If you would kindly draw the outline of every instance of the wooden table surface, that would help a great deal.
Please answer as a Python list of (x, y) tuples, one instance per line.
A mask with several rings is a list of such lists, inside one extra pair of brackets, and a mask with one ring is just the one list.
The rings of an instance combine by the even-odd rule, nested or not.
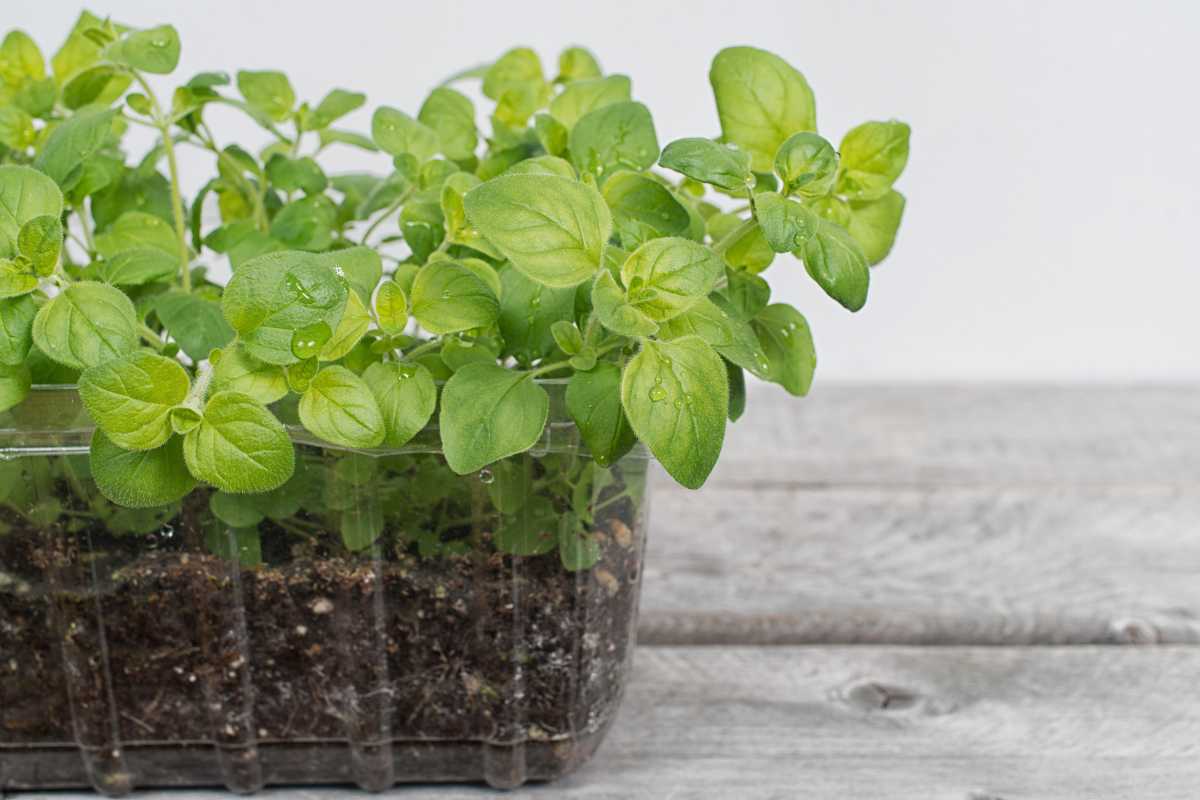
[[(674, 798), (834, 798), (841, 800), (1195, 799), (1200, 797), (1200, 446), (1200, 387), (893, 386), (821, 386), (805, 401), (792, 401), (770, 386), (751, 387), (749, 418), (731, 429), (721, 464), (702, 492), (686, 493), (660, 474), (654, 491), (639, 646), (632, 685), (615, 728), (595, 761), (564, 782), (508, 794), (513, 797), (654, 800)], [(398, 796), (462, 800), (495, 794), (477, 787), (413, 787), (394, 790)], [(264, 797), (327, 800), (364, 796), (341, 788), (265, 792)], [(194, 791), (140, 794), (165, 800), (211, 800), (221, 793)]]

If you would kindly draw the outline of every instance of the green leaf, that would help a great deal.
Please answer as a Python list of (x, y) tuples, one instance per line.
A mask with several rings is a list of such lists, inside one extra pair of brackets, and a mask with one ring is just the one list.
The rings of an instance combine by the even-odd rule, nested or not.
[(209, 501), (209, 507), (215, 517), (229, 526), (236, 528), (250, 528), (256, 526), (265, 519), (265, 515), (258, 506), (254, 495), (241, 495), (218, 491), (212, 494)]
[(383, 510), (378, 503), (364, 501), (355, 503), (340, 513), (340, 532), (343, 544), (349, 552), (360, 552), (369, 549), (382, 534), (384, 526)]
[(237, 392), (223, 391), (212, 395), (205, 407), (201, 424), (185, 436), (183, 450), (187, 466), (196, 478), (227, 492), (238, 493), (254, 493), (270, 491), (285, 483), (292, 474), (295, 462), (294, 448), (285, 428), (256, 398)]
[(721, 356), (763, 378), (767, 378), (770, 370), (769, 363), (753, 329), (748, 322), (735, 316), (727, 309), (727, 305), (720, 296), (715, 296), (719, 302), (704, 298), (680, 315), (662, 324), (658, 337), (665, 340), (677, 339), (687, 336), (698, 336), (717, 351)]
[(26, 83), (43, 79), (46, 75), (44, 58), (35, 41), (25, 32), (18, 30), (10, 30), (0, 44), (0, 83), (5, 83), (10, 86), (19, 86)]
[(526, 374), (492, 364), (470, 364), (455, 372), (444, 387), (439, 421), (445, 457), (450, 468), (459, 475), (473, 472), (498, 460), (529, 449), (541, 436), (548, 416), (549, 399), (545, 390)]
[(495, 116), (502, 124), (512, 127), (522, 127), (534, 112), (545, 105), (550, 95), (550, 87), (545, 80), (540, 61), (536, 53), (527, 48), (514, 48), (500, 57), (484, 74), (482, 89), (485, 96), (497, 101)]
[(789, 137), (780, 147), (775, 157), (774, 167), (782, 182), (784, 194), (799, 194), (804, 197), (820, 197), (830, 193), (837, 171), (838, 157), (831, 144), (817, 133), (801, 132)]
[(212, 387), (213, 392), (232, 391), (251, 396), (264, 403), (272, 403), (281, 399), (288, 394), (288, 386), (282, 367), (262, 362), (252, 357), (241, 346), (224, 349), (214, 365)]
[(909, 153), (910, 128), (907, 124), (896, 121), (882, 122), (868, 122), (858, 126), (847, 133), (840, 144), (841, 165), (837, 191), (853, 200), (868, 200), (877, 199), (885, 195), (906, 166)]
[(327, 264), (337, 276), (346, 279), (364, 303), (369, 303), (382, 275), (382, 260), (378, 252), (366, 246), (357, 246), (323, 253), (317, 258), (318, 262)]
[(293, 158), (277, 153), (271, 157), (266, 166), (266, 175), (273, 186), (284, 192), (302, 191), (306, 194), (317, 194), (324, 191), (328, 185), (328, 179), (316, 161), (309, 157)]
[(332, 444), (356, 448), (372, 448), (382, 443), (386, 433), (384, 420), (373, 393), (363, 379), (343, 367), (334, 365), (321, 369), (301, 398), (299, 408), (300, 420), (309, 431)]
[(437, 133), (431, 128), (397, 109), (381, 105), (375, 112), (372, 118), (372, 138), (383, 151), (395, 156), (408, 153), (422, 161), (432, 158), (439, 150), (440, 146)]
[(780, 145), (795, 132), (816, 130), (815, 104), (812, 91), (801, 73), (776, 55), (759, 49), (744, 46), (724, 49), (714, 58), (709, 77), (714, 92), (724, 140), (735, 145), (750, 154), (754, 171), (769, 172)]
[(22, 403), (28, 394), (32, 384), (32, 378), (29, 368), (25, 364), (13, 365), (0, 364), (0, 414)]
[(95, 236), (95, 245), (98, 253), (105, 258), (112, 258), (125, 251), (150, 248), (155, 249), (173, 258), (177, 269), (179, 265), (179, 243), (175, 229), (159, 216), (139, 211), (130, 211), (123, 214), (103, 232)]
[(781, 385), (792, 395), (805, 396), (810, 389), (816, 365), (816, 356), (811, 331), (805, 318), (795, 309), (785, 304), (771, 304), (751, 323), (764, 350), (769, 366), (768, 374), (761, 376)]
[[(730, 267), (755, 273), (761, 272), (771, 265), (776, 255), (766, 240), (760, 226), (755, 225), (741, 234), (725, 249), (724, 256), (725, 261)], [(718, 213), (710, 216), (707, 221), (708, 231), (714, 242), (719, 242), (735, 232), (743, 222), (737, 215)]]
[(820, 224), (818, 217), (811, 211), (798, 202), (773, 192), (766, 192), (755, 195), (757, 221), (764, 238), (773, 251), (780, 253), (796, 251), (802, 248)]
[(263, 562), (261, 536), (257, 528), (240, 528), (232, 527), (228, 529), (211, 525), (205, 533), (205, 546), (210, 553), (219, 558), (238, 563), (243, 567), (252, 568), (258, 566)]
[(444, 260), (429, 263), (417, 273), (412, 289), (412, 314), (425, 330), (438, 335), (491, 326), (497, 320), (500, 312), (500, 304), (493, 290), (469, 268), (459, 263)]
[(616, 334), (633, 337), (654, 335), (658, 329), (658, 324), (640, 309), (629, 302), (625, 293), (611, 273), (605, 270), (598, 275), (593, 288), (591, 297), (594, 310), (604, 327)]
[(433, 414), (437, 403), (437, 389), (431, 374), (424, 366), (414, 363), (377, 362), (368, 367), (362, 377), (374, 396), (382, 414), (386, 431), (383, 443), (390, 447), (402, 447), (427, 425)]
[(328, 249), (333, 243), (333, 233), (337, 223), (337, 211), (331, 200), (323, 195), (312, 195), (292, 202), (281, 208), (272, 221), (270, 228), (270, 236), (290, 248), (309, 251), (319, 251)]
[[(549, 157), (558, 157), (567, 152), (569, 132), (564, 125), (549, 114), (539, 112), (534, 119), (534, 130), (538, 141)], [(568, 164), (570, 174), (562, 176), (575, 178), (575, 169)], [(517, 162), (519, 163), (509, 168), (508, 172), (513, 173), (516, 168), (527, 162)]]
[(663, 151), (659, 160), (660, 165), (700, 182), (710, 184), (732, 192), (746, 191), (749, 184), (753, 183), (754, 178), (750, 168), (750, 156), (745, 152), (727, 144), (723, 144), (704, 138), (686, 138), (671, 142)]
[(235, 333), (223, 316), (220, 304), (197, 295), (175, 290), (171, 290), (158, 296), (153, 305), (156, 314), (169, 334), (192, 361), (197, 362), (207, 359), (214, 349), (224, 347), (233, 340)]
[(99, 276), (104, 282), (116, 286), (137, 286), (171, 279), (179, 270), (178, 256), (174, 256), (155, 248), (143, 247), (138, 249), (123, 250), (97, 265)]
[(366, 136), (350, 131), (339, 130), (330, 128), (321, 130), (319, 136), (320, 143), (323, 148), (331, 144), (343, 144), (351, 146), (370, 152), (378, 152), (378, 148), (372, 140)]
[(738, 270), (726, 269), (727, 286), (721, 291), (721, 296), (726, 300), (725, 307), (736, 318), (747, 321), (756, 317), (770, 301), (770, 285), (760, 276)]
[(439, 87), (434, 89), (418, 111), (418, 121), (434, 132), (440, 144), (441, 151), (447, 158), (461, 162), (469, 160), (474, 156), (478, 143), (474, 106), (469, 98), (453, 89), (446, 87)]
[(628, 290), (628, 298), (643, 314), (660, 323), (681, 313), (711, 292), (717, 280), (723, 274), (724, 268), (721, 258), (707, 246), (681, 238), (672, 237), (651, 240), (633, 252), (621, 267), (621, 278)]
[(132, 352), (138, 344), (138, 322), (133, 304), (123, 292), (104, 284), (92, 282), (78, 282), (65, 289), (41, 308), (34, 321), (33, 338), (40, 350), (59, 363), (79, 369), (94, 366)]
[(55, 127), (34, 163), (36, 168), (47, 175), (65, 190), (69, 190), (80, 177), (82, 165), (106, 144), (111, 137), (113, 121), (116, 111), (91, 108), (81, 110)]
[(17, 366), (24, 363), (32, 345), (32, 330), (33, 322), (38, 310), (37, 304), (30, 295), (20, 297), (0, 300), (0, 365)]
[(833, 223), (821, 221), (800, 252), (808, 273), (827, 294), (850, 311), (858, 311), (866, 304), (870, 275), (866, 257), (856, 241), (841, 227)]
[(746, 399), (746, 390), (744, 373), (742, 368), (727, 361), (726, 365), (729, 384), (729, 403), (728, 418), (730, 422), (735, 422), (745, 413)]
[(603, 467), (611, 465), (632, 449), (636, 439), (623, 410), (621, 399), (621, 369), (613, 363), (601, 362), (589, 371), (576, 371), (568, 382), (565, 399), (568, 412), (577, 426), (583, 439), (596, 463)]
[(639, 171), (648, 169), (658, 161), (660, 151), (654, 125), (649, 110), (639, 102), (621, 102), (604, 106), (584, 115), (571, 130), (568, 145), (571, 161), (580, 173), (590, 173), (600, 179), (620, 169)]
[(38, 275), (47, 276), (51, 274), (58, 262), (64, 235), (60, 217), (47, 214), (30, 219), (22, 225), (18, 237), (18, 249), (21, 255), (29, 259)]
[(174, 436), (159, 448), (148, 451), (130, 451), (119, 447), (108, 438), (101, 429), (97, 429), (92, 437), (89, 460), (92, 477), (101, 493), (116, 504), (131, 508), (151, 508), (175, 503), (189, 494), (198, 485), (184, 460), (182, 437)]
[(180, 41), (176, 29), (168, 24), (154, 28), (129, 33), (106, 48), (105, 57), (109, 60), (132, 68), (142, 72), (163, 75), (171, 73), (177, 67), (180, 56)]
[(569, 130), (585, 115), (597, 109), (614, 104), (631, 101), (631, 80), (625, 75), (612, 75), (607, 77), (575, 80), (550, 102), (549, 111), (554, 118)]
[(573, 46), (563, 50), (560, 54), (558, 61), (558, 75), (555, 81), (567, 83), (574, 81), (600, 77), (602, 73), (600, 65), (594, 55), (585, 48), (578, 46)]
[(297, 331), (323, 322), (333, 332), (340, 321), (350, 290), (323, 256), (293, 251), (263, 255), (245, 262), (234, 274), (223, 295), (222, 308), (226, 319), (241, 339), (248, 353), (261, 361), (288, 366), (302, 359), (293, 352), (293, 340)]
[(275, 71), (238, 71), (237, 76), (238, 90), (252, 108), (274, 121), (282, 121), (288, 117), (296, 103), (295, 92), (289, 80), (283, 73)]
[(573, 288), (552, 288), (533, 281), (520, 271), (510, 266), (501, 271), (502, 290), (500, 304), (499, 328), (505, 344), (504, 354), (513, 356), (521, 363), (527, 365), (546, 356), (552, 351), (554, 344), (551, 328), (554, 323), (573, 318), (576, 292)]
[(25, 111), (14, 106), (0, 107), (0, 144), (15, 151), (23, 153), (35, 144), (37, 132), (34, 127), (31, 115)]
[(445, 221), (446, 235), (450, 242), (471, 248), (492, 258), (501, 259), (500, 254), (467, 220), (463, 199), (467, 191), (480, 184), (480, 180), (470, 173), (458, 172), (446, 179), (442, 187), (441, 196), (441, 207)]
[(574, 572), (591, 569), (601, 558), (601, 547), (595, 535), (579, 525), (578, 521), (569, 515), (565, 515), (559, 526), (559, 548), (560, 560), (566, 570)]
[(497, 549), (501, 552), (517, 556), (535, 556), (551, 552), (558, 546), (559, 528), (563, 521), (551, 502), (546, 497), (534, 497), (513, 514), (505, 516), (495, 535), (494, 543)]
[(30, 294), (38, 288), (38, 278), (30, 269), (31, 265), (26, 261), (11, 261), (7, 259), (0, 259), (0, 299), (16, 298)]
[(43, 216), (60, 217), (63, 210), (63, 197), (57, 185), (47, 176), (29, 167), (3, 164), (0, 168), (0, 258), (11, 258), (19, 254), (19, 234), (24, 225), (34, 219)]
[(625, 365), (621, 387), (622, 402), (626, 415), (638, 438), (646, 444), (670, 475), (683, 486), (694, 489), (702, 486), (715, 464), (722, 448), (728, 407), (727, 375), (723, 360), (698, 337), (685, 337), (669, 342), (643, 341), (641, 351)]
[(468, 219), (515, 267), (537, 282), (556, 288), (572, 287), (591, 277), (599, 267), (602, 249), (612, 232), (612, 217), (598, 191), (581, 183), (549, 175), (526, 174), (503, 176), (490, 180), (468, 192), (463, 201)]
[(403, 332), (408, 322), (408, 304), (407, 297), (402, 287), (392, 279), (381, 284), (375, 298), (375, 309), (380, 327), (386, 334), (397, 334)]
[(140, 349), (122, 358), (111, 360), (84, 370), (79, 381), (79, 393), (88, 413), (114, 444), (128, 450), (153, 450), (163, 445), (172, 434), (170, 415), (172, 408), (186, 401), (190, 383), (187, 373), (177, 361)]
[(551, 326), (551, 332), (554, 340), (562, 351), (569, 355), (579, 354), (585, 347), (582, 333), (574, 322), (566, 320), (555, 321)]
[(367, 100), (365, 94), (335, 88), (326, 95), (312, 112), (308, 120), (308, 130), (321, 130), (326, 128), (334, 122), (363, 106)]
[(108, 92), (112, 84), (128, 85), (128, 77), (111, 66), (105, 65), (97, 65), (77, 74), (64, 86), (62, 94), (63, 103), (68, 109), (75, 110), (97, 102)]
[(668, 188), (658, 181), (643, 174), (627, 172), (618, 172), (610, 177), (603, 185), (603, 196), (612, 212), (615, 229), (624, 247), (633, 249), (651, 239), (668, 236), (680, 236), (688, 233), (691, 225), (691, 218), (687, 209)]
[(369, 330), (371, 322), (370, 313), (355, 291), (348, 294), (347, 304), (339, 324), (321, 350), (320, 361), (335, 361), (347, 355)]
[(906, 202), (903, 195), (893, 190), (889, 191), (877, 200), (865, 201), (851, 201), (850, 206), (851, 214), (847, 231), (860, 246), (870, 265), (874, 265), (882, 261), (892, 249), (902, 217)]

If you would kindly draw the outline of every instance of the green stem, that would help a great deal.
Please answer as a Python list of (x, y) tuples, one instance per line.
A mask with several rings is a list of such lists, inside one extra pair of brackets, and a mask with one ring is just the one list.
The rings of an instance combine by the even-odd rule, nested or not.
[(266, 232), (269, 226), (264, 203), (265, 185), (260, 182), (257, 186), (246, 177), (241, 166), (217, 145), (215, 137), (205, 123), (201, 123), (200, 128), (204, 134), (200, 139), (204, 148), (215, 154), (219, 161), (225, 164), (233, 174), (237, 176), (243, 190), (252, 199), (255, 222), (260, 231)]
[(178, 242), (178, 252), (180, 263), (180, 285), (184, 292), (191, 292), (190, 258), (187, 240), (187, 225), (183, 207), (179, 172), (171, 129), (171, 121), (164, 112), (148, 82), (136, 71), (132, 71), (133, 77), (144, 91), (151, 102), (154, 119), (160, 131), (164, 152), (168, 165), (172, 209)]
[(166, 345), (158, 333), (144, 324), (139, 325), (139, 332), (142, 338), (156, 350), (161, 352), (165, 349)]
[(410, 360), (424, 353), (441, 347), (442, 342), (436, 338), (421, 344), (404, 354), (405, 360)]
[[(571, 367), (569, 359), (541, 366), (526, 373), (529, 378), (536, 378), (544, 374), (550, 373)], [(624, 341), (617, 341), (599, 349), (596, 353), (597, 358), (615, 349), (624, 345)]]
[(399, 209), (406, 202), (412, 191), (410, 188), (399, 198), (385, 209), (382, 214), (373, 221), (364, 234), (361, 240), (361, 244), (368, 245), (368, 241), (371, 236), (386, 219)]

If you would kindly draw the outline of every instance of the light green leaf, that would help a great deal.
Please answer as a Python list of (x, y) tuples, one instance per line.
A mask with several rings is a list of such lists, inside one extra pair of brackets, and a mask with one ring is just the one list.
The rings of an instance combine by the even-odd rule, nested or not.
[(774, 158), (781, 144), (794, 133), (816, 130), (815, 104), (812, 91), (801, 73), (776, 55), (759, 49), (744, 46), (723, 49), (714, 59), (709, 76), (714, 93), (724, 139), (750, 154), (754, 171), (768, 172), (772, 169)]
[(612, 212), (615, 229), (624, 247), (635, 248), (651, 239), (667, 236), (681, 236), (688, 233), (691, 225), (691, 218), (687, 209), (668, 188), (658, 181), (643, 174), (627, 172), (618, 172), (610, 177), (603, 185), (603, 196)]
[(760, 276), (738, 270), (726, 269), (727, 286), (721, 291), (721, 296), (726, 300), (725, 309), (736, 318), (747, 321), (756, 317), (769, 302), (771, 290), (769, 284)]
[(363, 379), (343, 367), (334, 365), (321, 369), (301, 398), (299, 406), (299, 416), (306, 429), (322, 439), (336, 445), (357, 448), (372, 448), (382, 443), (386, 433), (383, 416), (373, 394)]
[(20, 297), (0, 300), (0, 365), (15, 366), (24, 363), (32, 345), (32, 330), (33, 322), (38, 310), (37, 304), (30, 295)]
[(178, 257), (150, 247), (142, 247), (137, 249), (123, 250), (97, 265), (99, 276), (104, 282), (116, 286), (137, 286), (169, 279), (179, 272)]
[(573, 287), (592, 276), (599, 267), (602, 249), (612, 232), (612, 217), (598, 191), (581, 183), (548, 175), (502, 175), (471, 190), (463, 200), (469, 220), (513, 265), (534, 280), (555, 288)]
[(80, 169), (84, 163), (106, 144), (111, 136), (115, 111), (92, 108), (81, 110), (56, 126), (34, 163), (36, 168), (47, 175), (65, 190), (69, 190), (82, 174)]
[(265, 519), (265, 515), (256, 502), (257, 498), (253, 495), (233, 494), (219, 491), (212, 494), (209, 501), (209, 507), (215, 517), (225, 524), (235, 528), (248, 528), (256, 526)]
[[(731, 267), (753, 273), (761, 272), (771, 265), (776, 255), (766, 240), (760, 227), (756, 225), (743, 233), (725, 250), (724, 257), (726, 263)], [(714, 243), (719, 242), (735, 232), (743, 222), (737, 215), (718, 213), (710, 216), (707, 221), (708, 232)]]
[(254, 493), (270, 491), (280, 486), (291, 477), (295, 463), (294, 448), (285, 428), (256, 398), (237, 392), (223, 391), (212, 395), (205, 407), (201, 424), (185, 436), (183, 450), (187, 466), (195, 477), (224, 491), (235, 493)]
[(811, 132), (802, 132), (789, 137), (780, 147), (775, 157), (774, 167), (782, 182), (784, 194), (798, 194), (804, 197), (822, 197), (830, 191), (837, 173), (838, 157), (831, 144), (818, 134)]
[(57, 185), (47, 176), (29, 167), (3, 164), (0, 168), (0, 258), (12, 258), (19, 253), (19, 237), (22, 227), (31, 220), (43, 216), (60, 217), (63, 210), (63, 197)]
[(288, 385), (282, 367), (262, 362), (254, 358), (241, 347), (237, 346), (222, 351), (220, 358), (215, 362), (212, 383), (213, 392), (232, 391), (252, 396), (264, 403), (272, 403), (285, 397), (288, 392)]
[(46, 75), (44, 58), (35, 41), (27, 34), (20, 30), (10, 30), (0, 44), (0, 82), (13, 86), (19, 86), (26, 83), (43, 79)]
[(439, 87), (434, 89), (418, 111), (418, 121), (426, 126), (436, 134), (442, 152), (446, 157), (459, 162), (471, 160), (479, 143), (475, 120), (475, 109), (469, 98), (453, 89), (446, 87)]
[[(540, 113), (534, 116), (534, 130), (538, 141), (549, 157), (557, 157), (565, 154), (568, 146), (569, 132), (563, 124), (547, 113)], [(575, 173), (573, 168), (569, 168), (569, 174), (564, 176), (574, 178)], [(515, 168), (526, 162), (519, 162), (507, 171), (512, 173)]]
[(522, 127), (531, 115), (548, 101), (551, 87), (546, 82), (540, 61), (536, 53), (528, 48), (513, 48), (500, 57), (484, 74), (482, 89), (485, 96), (497, 101), (496, 117), (504, 124), (513, 127)]
[(142, 72), (163, 75), (171, 73), (179, 63), (181, 45), (177, 31), (171, 25), (164, 25), (155, 28), (129, 33), (106, 48), (105, 57), (109, 60), (119, 64), (125, 65)]
[(550, 102), (549, 111), (554, 118), (569, 130), (584, 116), (592, 111), (606, 106), (631, 100), (631, 80), (625, 75), (612, 75), (608, 77), (576, 80), (567, 85), (565, 89)]
[(494, 541), (497, 550), (511, 555), (528, 557), (549, 553), (558, 546), (559, 528), (562, 523), (561, 516), (547, 497), (533, 497), (512, 515), (506, 515), (497, 530)]
[(337, 209), (326, 195), (312, 195), (289, 203), (277, 212), (270, 225), (270, 236), (290, 248), (309, 251), (320, 251), (328, 249), (334, 242), (334, 229), (337, 224)]
[(559, 550), (560, 560), (566, 570), (574, 572), (591, 569), (601, 558), (601, 547), (595, 534), (582, 527), (572, 515), (564, 515), (559, 527)]
[(129, 76), (108, 65), (97, 65), (81, 72), (73, 77), (63, 88), (62, 94), (63, 104), (69, 109), (75, 110), (98, 102), (101, 97), (112, 91), (111, 86), (115, 84), (128, 85)]
[(447, 178), (442, 187), (441, 196), (441, 207), (445, 221), (446, 237), (453, 243), (469, 247), (492, 258), (500, 259), (501, 255), (467, 220), (463, 199), (467, 191), (480, 184), (480, 180), (470, 173), (458, 172)]
[(402, 447), (427, 425), (433, 414), (437, 403), (437, 389), (432, 376), (424, 366), (414, 363), (377, 362), (368, 367), (362, 377), (374, 396), (382, 414), (386, 432), (383, 443), (390, 447)]
[(623, 410), (621, 400), (621, 369), (613, 363), (601, 362), (588, 371), (576, 371), (568, 382), (565, 399), (568, 412), (580, 431), (580, 435), (598, 465), (606, 468), (631, 450), (635, 442), (635, 437)]
[(660, 165), (700, 182), (710, 184), (734, 192), (745, 192), (754, 179), (750, 166), (750, 155), (728, 144), (723, 144), (704, 138), (686, 138), (671, 142), (663, 151), (659, 160)]
[(224, 347), (233, 340), (235, 333), (223, 316), (221, 306), (216, 302), (197, 295), (175, 290), (171, 290), (158, 296), (153, 305), (154, 311), (170, 335), (189, 358), (196, 362), (205, 360), (214, 349)]
[(402, 287), (392, 279), (381, 284), (375, 298), (375, 308), (380, 327), (386, 334), (397, 334), (403, 332), (408, 322), (408, 303), (406, 295)]
[(364, 105), (366, 101), (366, 94), (335, 88), (326, 95), (312, 112), (308, 120), (308, 130), (323, 130), (339, 119), (351, 113)]
[(412, 314), (424, 329), (435, 334), (451, 333), (490, 326), (497, 320), (500, 312), (500, 304), (492, 288), (469, 268), (456, 262), (443, 260), (429, 263), (417, 273), (412, 289)]
[(148, 451), (130, 451), (119, 447), (108, 438), (101, 429), (97, 429), (92, 437), (89, 460), (92, 477), (101, 493), (116, 504), (131, 508), (151, 508), (175, 503), (189, 494), (198, 484), (190, 472), (183, 456), (183, 439), (175, 435), (159, 448)]
[(816, 365), (816, 356), (811, 331), (805, 318), (795, 309), (785, 304), (772, 304), (761, 312), (752, 325), (766, 355), (769, 366), (768, 374), (759, 376), (783, 386), (789, 393), (799, 396), (805, 396), (810, 389)]
[(680, 315), (662, 324), (658, 337), (665, 340), (677, 339), (686, 336), (697, 336), (705, 341), (727, 360), (742, 367), (763, 378), (768, 378), (770, 368), (766, 355), (749, 323), (736, 317), (727, 309), (727, 305), (720, 296), (715, 296), (719, 302), (704, 298)]
[(321, 350), (320, 361), (335, 361), (346, 356), (363, 337), (370, 327), (371, 321), (370, 313), (356, 292), (350, 292), (341, 321)]
[(801, 249), (821, 223), (816, 215), (797, 201), (784, 197), (774, 192), (763, 192), (755, 195), (757, 220), (764, 238), (773, 251), (778, 253), (791, 252)]
[(310, 157), (292, 158), (283, 154), (277, 153), (270, 158), (266, 165), (266, 174), (272, 186), (284, 192), (293, 192), (302, 191), (306, 194), (316, 194), (324, 191), (328, 185), (328, 179), (316, 161)]
[(808, 273), (827, 294), (850, 311), (858, 311), (865, 305), (869, 287), (870, 272), (866, 257), (856, 241), (841, 227), (831, 222), (821, 221), (800, 252)]
[(293, 352), (293, 340), (298, 330), (324, 323), (332, 333), (340, 321), (350, 290), (323, 256), (293, 251), (263, 255), (245, 262), (233, 275), (222, 298), (222, 308), (226, 319), (239, 335), (249, 354), (266, 363), (289, 365), (302, 359)]
[(327, 264), (338, 277), (346, 279), (364, 303), (369, 303), (382, 275), (382, 260), (378, 252), (371, 248), (363, 246), (355, 246), (318, 255), (317, 262)]
[(533, 281), (520, 271), (510, 266), (503, 269), (500, 275), (503, 287), (500, 304), (499, 328), (505, 344), (504, 354), (513, 356), (521, 363), (527, 365), (548, 355), (555, 345), (550, 327), (558, 321), (571, 319), (574, 313), (576, 289), (571, 288), (555, 289)]
[(554, 340), (562, 351), (569, 355), (579, 354), (584, 348), (584, 339), (582, 333), (574, 322), (566, 320), (555, 321), (551, 326), (551, 332)]
[(639, 171), (648, 169), (658, 161), (660, 151), (652, 118), (648, 109), (639, 102), (621, 102), (604, 106), (586, 114), (571, 129), (568, 146), (571, 161), (580, 173), (590, 173), (600, 179), (620, 169)]
[(708, 247), (682, 238), (672, 237), (651, 240), (632, 253), (622, 266), (621, 278), (628, 290), (628, 300), (644, 314), (658, 323), (681, 313), (711, 292), (718, 278), (723, 274), (724, 268), (721, 258)]
[(20, 404), (27, 396), (31, 387), (32, 379), (29, 368), (24, 364), (12, 365), (0, 364), (0, 414)]
[(871, 200), (884, 196), (906, 166), (909, 153), (910, 127), (903, 122), (889, 121), (885, 122), (868, 122), (858, 126), (847, 133), (840, 144), (841, 166), (838, 181), (838, 191), (854, 200)]
[(591, 295), (593, 307), (603, 326), (614, 333), (631, 337), (652, 335), (658, 331), (658, 324), (645, 313), (628, 301), (626, 294), (609, 271), (604, 270), (597, 276)]
[(861, 247), (869, 263), (873, 265), (882, 261), (892, 249), (901, 220), (906, 202), (904, 196), (894, 190), (890, 190), (877, 200), (867, 201), (851, 201), (850, 206), (851, 214), (848, 226), (848, 232)]
[(397, 109), (381, 105), (375, 112), (372, 119), (372, 138), (383, 151), (395, 156), (408, 153), (422, 161), (432, 158), (440, 149), (438, 135), (433, 129)]
[(140, 349), (122, 358), (111, 360), (84, 370), (79, 381), (80, 396), (91, 417), (115, 445), (128, 450), (153, 450), (164, 444), (172, 434), (170, 411), (187, 398), (190, 383), (187, 373), (177, 361)]
[(281, 121), (288, 117), (296, 103), (295, 92), (289, 80), (283, 73), (275, 71), (239, 71), (237, 75), (237, 84), (239, 91), (251, 107), (272, 120)]
[(575, 170), (566, 160), (555, 156), (543, 155), (523, 160), (510, 167), (504, 174), (509, 175), (528, 174), (551, 175), (575, 181), (577, 177)]
[(102, 233), (95, 236), (95, 245), (98, 253), (105, 258), (111, 258), (125, 251), (152, 248), (172, 257), (179, 267), (179, 243), (176, 232), (171, 225), (158, 216), (140, 211), (127, 211)]
[(15, 106), (0, 107), (0, 144), (22, 154), (35, 144), (36, 134), (32, 118), (29, 113)]
[(556, 81), (566, 83), (574, 81), (600, 77), (602, 73), (600, 65), (594, 55), (585, 48), (578, 46), (573, 46), (563, 50), (560, 54), (558, 61), (558, 74)]
[(57, 265), (63, 241), (63, 228), (59, 217), (48, 214), (34, 217), (23, 224), (18, 235), (18, 249), (21, 255), (29, 259), (38, 275), (49, 276)]
[(644, 340), (640, 352), (625, 365), (621, 387), (622, 403), (627, 417), (638, 438), (647, 445), (669, 474), (684, 487), (695, 489), (703, 485), (715, 464), (722, 448), (728, 408), (728, 384), (724, 361), (698, 337), (686, 337), (668, 342)]
[(444, 450), (448, 465), (458, 474), (473, 472), (500, 459), (530, 449), (541, 436), (548, 416), (549, 400), (545, 390), (526, 374), (492, 364), (478, 363), (465, 366), (453, 374), (444, 388), (439, 422)]
[(33, 338), (38, 347), (48, 356), (59, 363), (78, 369), (94, 366), (129, 353), (136, 348), (138, 340), (138, 322), (133, 304), (123, 292), (104, 284), (92, 282), (78, 282), (65, 289), (40, 309), (34, 321)]
[(340, 531), (342, 542), (349, 552), (360, 552), (369, 549), (382, 534), (384, 526), (383, 510), (378, 503), (367, 501), (355, 503), (340, 513)]
[(5, 259), (0, 259), (0, 299), (16, 298), (31, 294), (38, 286), (38, 278), (32, 271), (30, 262), (24, 260), (16, 261)]

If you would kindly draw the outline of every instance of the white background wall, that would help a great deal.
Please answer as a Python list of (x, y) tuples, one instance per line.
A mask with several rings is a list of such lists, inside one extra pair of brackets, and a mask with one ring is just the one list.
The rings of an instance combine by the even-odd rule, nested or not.
[[(370, 105), (350, 120), (366, 131), (371, 107), (385, 102), (415, 112), (428, 89), (444, 76), (522, 43), (536, 47), (550, 66), (561, 46), (578, 42), (595, 50), (606, 69), (633, 75), (635, 96), (654, 110), (661, 143), (686, 135), (713, 135), (719, 131), (706, 76), (710, 58), (723, 45), (751, 43), (777, 52), (804, 71), (817, 94), (820, 129), (836, 143), (846, 128), (866, 119), (900, 117), (914, 126), (912, 157), (899, 186), (910, 202), (894, 256), (877, 270), (868, 308), (853, 317), (823, 297), (791, 259), (780, 260), (768, 273), (778, 298), (801, 307), (814, 327), (821, 360), (820, 379), (1170, 380), (1200, 378), (1200, 273), (1193, 244), (1200, 229), (1200, 2), (917, 2), (802, 2), (605, 0), (591, 3), (320, 0), (202, 0), (187, 3), (111, 0), (95, 10), (137, 27), (172, 21), (184, 39), (181, 79), (200, 69), (277, 68), (289, 73), (302, 96), (315, 100), (334, 85), (367, 92)], [(73, 2), (6, 0), (0, 26), (25, 28), (49, 50), (55, 49), (79, 10)]]

